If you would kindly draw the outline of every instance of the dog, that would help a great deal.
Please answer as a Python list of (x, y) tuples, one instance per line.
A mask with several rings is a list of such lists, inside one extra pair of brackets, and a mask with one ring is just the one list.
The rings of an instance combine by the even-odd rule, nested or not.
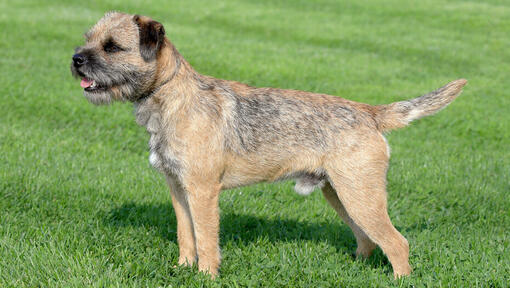
[(133, 102), (137, 124), (145, 127), (150, 136), (149, 144), (150, 152), (149, 163), (166, 176), (171, 193), (172, 202), (176, 215), (180, 265), (192, 265), (198, 262), (198, 269), (216, 277), (220, 263), (219, 232), (219, 209), (218, 204), (220, 191), (264, 181), (270, 182), (285, 179), (296, 179), (296, 192), (307, 195), (319, 187), (328, 202), (354, 233), (357, 243), (356, 255), (369, 257), (378, 244), (390, 261), (396, 278), (410, 274), (408, 241), (393, 227), (387, 212), (386, 179), (390, 150), (383, 133), (407, 125), (412, 121), (435, 113), (453, 101), (461, 92), (467, 81), (463, 79), (456, 80), (435, 91), (414, 99), (376, 106), (356, 102), (333, 96), (300, 91), (269, 88), (256, 88), (237, 82), (217, 79), (197, 73), (167, 38), (162, 24), (146, 16), (109, 12), (85, 34), (86, 44), (75, 49), (71, 65), (72, 74), (81, 80), (84, 96), (93, 104), (106, 104), (116, 101)]

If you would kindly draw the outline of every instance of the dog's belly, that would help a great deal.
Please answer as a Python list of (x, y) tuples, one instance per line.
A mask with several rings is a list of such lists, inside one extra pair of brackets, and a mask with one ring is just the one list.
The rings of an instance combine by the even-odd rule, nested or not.
[(256, 161), (248, 157), (238, 158), (226, 168), (221, 179), (222, 189), (229, 189), (264, 182), (273, 182), (296, 179), (296, 184), (295, 189), (298, 194), (307, 195), (324, 184), (326, 177), (321, 166), (320, 159), (320, 155), (316, 155), (312, 153), (307, 153), (307, 157), (304, 157), (298, 160), (291, 157), (282, 157), (284, 153), (277, 155), (270, 153), (275, 157), (261, 159), (260, 156)]
[(296, 183), (293, 189), (299, 194), (305, 196), (311, 194), (314, 190), (318, 188), (322, 188), (325, 183), (325, 176), (311, 173), (301, 172), (297, 172), (290, 175), (286, 175), (277, 179), (273, 179), (274, 177), (255, 177), (244, 174), (234, 174), (224, 175), (224, 178), (222, 180), (222, 185), (223, 189), (230, 189), (234, 188), (262, 182), (272, 182), (295, 179)]

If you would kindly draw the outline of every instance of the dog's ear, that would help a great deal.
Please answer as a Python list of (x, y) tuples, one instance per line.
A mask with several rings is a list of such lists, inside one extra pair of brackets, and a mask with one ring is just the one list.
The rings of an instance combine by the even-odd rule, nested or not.
[(147, 17), (138, 15), (134, 15), (133, 18), (134, 22), (138, 25), (139, 29), (140, 49), (141, 55), (144, 60), (148, 62), (155, 60), (159, 51), (164, 44), (165, 32), (164, 28), (162, 24)]

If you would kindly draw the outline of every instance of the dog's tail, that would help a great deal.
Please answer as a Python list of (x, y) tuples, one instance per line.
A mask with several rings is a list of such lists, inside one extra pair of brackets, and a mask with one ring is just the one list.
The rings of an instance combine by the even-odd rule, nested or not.
[(381, 131), (387, 131), (407, 126), (412, 121), (422, 117), (434, 114), (449, 104), (462, 92), (462, 88), (468, 81), (464, 79), (460, 79), (449, 83), (435, 91), (429, 93), (417, 98), (409, 100), (392, 103), (391, 104), (375, 106), (375, 118)]

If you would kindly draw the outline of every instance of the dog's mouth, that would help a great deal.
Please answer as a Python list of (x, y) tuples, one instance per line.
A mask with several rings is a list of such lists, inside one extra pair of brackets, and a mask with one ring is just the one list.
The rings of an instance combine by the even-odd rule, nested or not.
[(107, 90), (108, 87), (100, 85), (100, 84), (95, 81), (95, 80), (84, 77), (83, 77), (81, 81), (80, 85), (85, 91), (90, 92), (99, 92)]

